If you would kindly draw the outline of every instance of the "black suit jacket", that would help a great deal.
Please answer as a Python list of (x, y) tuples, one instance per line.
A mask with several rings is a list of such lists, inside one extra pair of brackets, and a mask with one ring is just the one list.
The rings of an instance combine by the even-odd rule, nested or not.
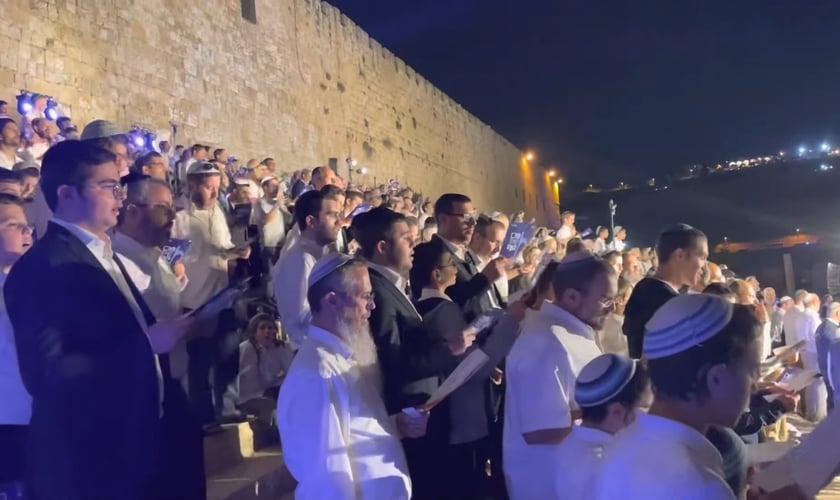
[[(12, 269), (5, 284), (4, 293), (9, 316), (13, 326), (22, 379), (33, 400), (32, 416), (29, 430), (28, 481), (34, 498), (64, 500), (104, 498), (115, 499), (145, 499), (151, 486), (159, 420), (158, 385), (154, 355), (143, 328), (138, 322), (128, 301), (110, 276), (80, 240), (62, 227), (51, 223), (46, 233)], [(154, 319), (134, 285), (126, 278), (148, 324), (154, 323)]]
[(474, 264), (461, 259), (451, 251), (442, 239), (435, 235), (432, 240), (443, 246), (445, 250), (451, 253), (457, 265), (457, 275), (455, 284), (446, 289), (446, 293), (454, 302), (460, 306), (468, 323), (472, 321), (482, 313), (490, 309), (489, 299), (487, 293), (493, 285), (484, 274), (478, 272)]
[(383, 378), (386, 408), (393, 414), (406, 407), (421, 404), (430, 396), (429, 390), (435, 390), (440, 379), (457, 366), (457, 358), (452, 355), (445, 339), (424, 330), (422, 318), (402, 292), (386, 277), (371, 267), (369, 273), (376, 306), (369, 319), (372, 335), (376, 344)]

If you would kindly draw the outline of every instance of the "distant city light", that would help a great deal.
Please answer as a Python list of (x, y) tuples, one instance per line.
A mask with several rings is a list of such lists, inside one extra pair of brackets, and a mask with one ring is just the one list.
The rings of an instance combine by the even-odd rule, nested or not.
[(785, 152), (784, 151), (780, 151), (779, 154), (779, 156), (785, 156)]
[(833, 165), (821, 164), (820, 166), (820, 170), (823, 171), (829, 171), (833, 169)]
[(821, 151), (826, 152), (830, 150), (830, 145), (827, 143), (823, 143), (821, 146)]
[(798, 152), (800, 156), (804, 155), (805, 154), (807, 150), (806, 147), (802, 146), (801, 145), (798, 149)]

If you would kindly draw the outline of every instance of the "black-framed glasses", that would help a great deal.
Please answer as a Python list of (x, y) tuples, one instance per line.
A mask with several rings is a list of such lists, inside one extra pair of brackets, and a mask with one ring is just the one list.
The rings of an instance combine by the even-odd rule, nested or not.
[(120, 200), (125, 199), (126, 193), (126, 188), (118, 182), (112, 181), (102, 181), (98, 183), (88, 184), (89, 187), (105, 191), (111, 191), (115, 199)]
[(473, 223), (476, 221), (477, 217), (474, 212), (466, 213), (462, 213), (446, 212), (446, 216), (447, 215), (455, 217), (462, 219), (465, 223)]

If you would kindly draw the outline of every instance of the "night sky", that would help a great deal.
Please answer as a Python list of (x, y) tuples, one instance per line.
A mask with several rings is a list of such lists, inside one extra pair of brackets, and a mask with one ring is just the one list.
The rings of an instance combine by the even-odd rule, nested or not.
[(558, 165), (563, 176), (577, 184), (635, 182), (695, 163), (709, 163), (794, 149), (801, 144), (840, 143), (840, 1), (664, 0), (658, 2), (585, 0), (571, 2), (558, 0), (330, 0), (371, 35), (457, 101), (519, 147), (537, 150), (540, 163)]

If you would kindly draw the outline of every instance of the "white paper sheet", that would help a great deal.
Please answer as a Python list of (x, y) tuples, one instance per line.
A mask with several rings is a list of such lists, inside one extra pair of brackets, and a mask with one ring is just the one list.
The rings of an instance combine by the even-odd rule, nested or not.
[[(812, 384), (820, 380), (822, 376), (819, 372), (800, 368), (791, 368), (778, 382), (779, 385), (794, 392), (800, 392)], [(780, 394), (770, 394), (763, 397), (768, 401), (773, 401), (779, 398)]]
[(758, 486), (769, 493), (795, 483), (807, 497), (814, 497), (832, 480), (840, 464), (840, 411), (831, 411), (825, 419), (814, 428), (812, 432), (804, 437), (800, 445), (794, 447), (779, 460), (758, 471), (755, 479)]
[(745, 445), (748, 463), (754, 465), (775, 462), (783, 457), (795, 444), (789, 441), (785, 442), (776, 442), (768, 441), (768, 442), (748, 444)]
[(471, 378), (482, 366), (489, 361), (489, 357), (481, 349), (475, 349), (461, 361), (455, 369), (444, 381), (426, 403), (422, 407), (423, 409), (430, 410)]

